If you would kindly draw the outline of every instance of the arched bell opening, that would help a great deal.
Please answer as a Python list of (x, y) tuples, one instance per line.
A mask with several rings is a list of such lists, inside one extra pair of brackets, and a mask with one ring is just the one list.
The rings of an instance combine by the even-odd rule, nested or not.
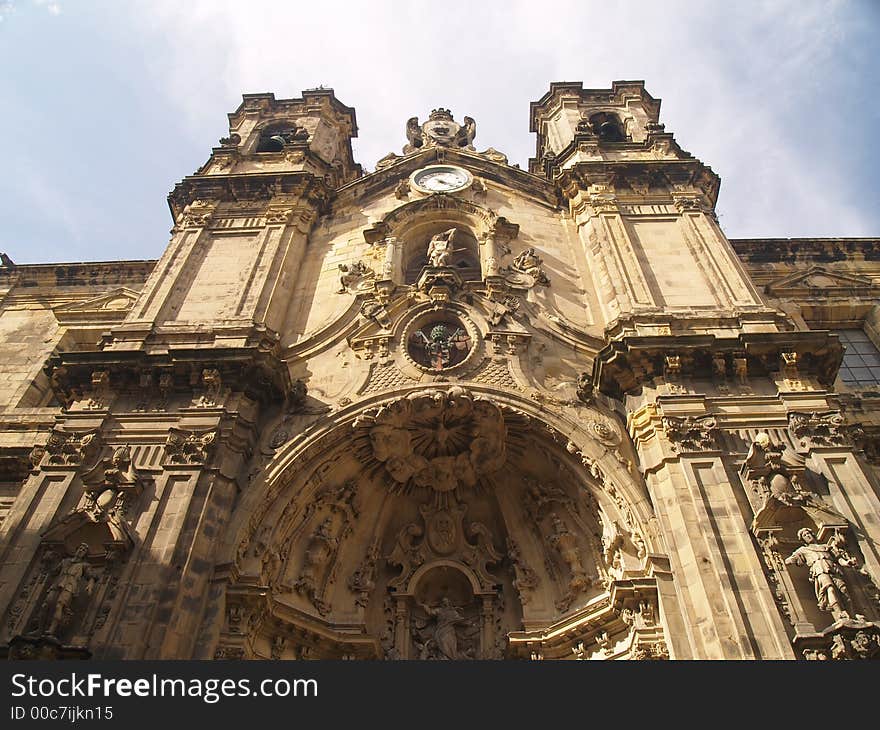
[(264, 126), (260, 129), (254, 150), (255, 153), (276, 153), (284, 151), (288, 146), (298, 142), (307, 142), (309, 137), (307, 130), (288, 120), (289, 121), (277, 121)]
[(590, 126), (601, 142), (612, 143), (618, 143), (628, 141), (624, 128), (619, 116), (615, 113), (610, 111), (601, 111), (590, 116), (589, 121)]
[[(620, 619), (620, 612), (638, 600), (657, 601), (645, 569), (646, 543), (644, 505), (633, 506), (626, 497), (636, 486), (619, 482), (620, 463), (601, 445), (586, 438), (580, 446), (537, 415), (514, 406), (510, 395), (445, 386), (383, 400), (345, 415), (310, 445), (290, 445), (269, 469), (262, 501), (255, 496), (251, 512), (239, 515), (244, 531), (227, 596), (254, 595), (251, 586), (265, 586), (259, 600), (263, 617), (252, 626), (251, 649), (257, 656), (283, 644), (286, 656), (385, 658), (508, 658), (525, 656), (559, 622), (570, 626), (547, 651), (572, 658), (572, 641), (604, 626), (629, 636), (633, 626)], [(577, 424), (558, 424), (579, 439)], [(226, 629), (220, 631), (221, 643), (237, 639)]]

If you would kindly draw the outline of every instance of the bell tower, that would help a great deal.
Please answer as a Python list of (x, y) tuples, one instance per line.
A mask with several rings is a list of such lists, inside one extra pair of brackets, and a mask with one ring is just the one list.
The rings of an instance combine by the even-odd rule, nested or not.
[(669, 371), (678, 375), (711, 376), (711, 368), (733, 372), (735, 358), (763, 372), (779, 371), (783, 350), (794, 350), (821, 380), (833, 377), (840, 346), (826, 333), (792, 333), (793, 326), (783, 313), (768, 306), (748, 277), (717, 220), (714, 210), (721, 181), (712, 169), (683, 149), (660, 121), (660, 101), (648, 94), (642, 81), (616, 81), (610, 89), (584, 89), (581, 83), (553, 83), (543, 98), (531, 104), (531, 130), (537, 133), (536, 157), (530, 160), (530, 171), (551, 180), (560, 191), (583, 247), (602, 311), (608, 347), (594, 362), (598, 388), (616, 397), (640, 391), (642, 384)]
[(174, 331), (174, 343), (205, 342), (199, 332), (208, 323), (214, 331), (213, 343), (237, 346), (268, 336), (273, 339), (282, 326), (290, 296), (297, 283), (300, 262), (311, 227), (339, 187), (361, 176), (361, 167), (352, 158), (351, 139), (358, 133), (354, 111), (337, 100), (332, 89), (306, 90), (300, 99), (276, 99), (272, 93), (244, 95), (240, 107), (229, 116), (229, 132), (200, 169), (177, 184), (167, 199), (175, 222), (169, 245), (124, 324), (115, 331), (107, 347), (118, 350), (141, 346), (144, 338), (163, 339), (157, 330)]

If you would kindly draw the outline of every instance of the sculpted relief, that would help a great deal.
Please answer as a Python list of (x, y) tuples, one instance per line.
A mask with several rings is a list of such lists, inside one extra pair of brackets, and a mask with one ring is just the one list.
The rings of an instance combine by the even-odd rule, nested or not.
[[(809, 468), (804, 458), (786, 445), (777, 445), (765, 431), (755, 435), (740, 472), (755, 514), (751, 528), (761, 549), (761, 556), (780, 611), (791, 627), (792, 641), (798, 654), (808, 659), (848, 659), (877, 654), (860, 650), (876, 642), (880, 648), (880, 613), (880, 590), (867, 569), (847, 519), (835, 509), (819, 491), (823, 477)], [(793, 419), (793, 435), (804, 443), (806, 435), (804, 420)]]
[[(525, 624), (549, 623), (605, 593), (613, 582), (639, 574), (638, 549), (623, 526), (620, 539), (604, 550), (602, 536), (606, 531), (597, 499), (576, 479), (594, 479), (560, 444), (546, 448), (533, 443), (547, 434), (523, 414), (465, 388), (454, 386), (413, 392), (362, 412), (353, 420), (335, 452), (329, 452), (273, 518), (264, 518), (255, 548), (243, 548), (242, 572), (257, 568), (263, 576), (255, 582), (271, 588), (270, 615), (252, 631), (272, 633), (254, 645), (258, 653), (306, 654), (320, 659), (347, 656), (440, 660), (510, 657), (509, 637)], [(291, 611), (337, 626), (362, 626), (355, 635), (338, 635), (333, 640), (310, 633), (297, 621), (289, 625)], [(238, 633), (221, 634), (224, 651), (243, 640)], [(624, 522), (612, 500), (606, 509), (619, 526)], [(603, 604), (610, 620), (622, 609)], [(565, 470), (553, 460), (561, 458), (571, 461)], [(256, 563), (248, 557), (259, 547)]]
[(369, 457), (383, 464), (395, 490), (401, 490), (413, 485), (441, 493), (453, 491), (460, 487), (476, 487), (479, 478), (497, 471), (504, 464), (506, 457), (505, 443), (506, 425), (500, 408), (489, 400), (476, 398), (460, 386), (444, 391), (418, 391), (373, 411), (365, 412), (354, 424), (356, 432), (364, 434), (369, 443)]

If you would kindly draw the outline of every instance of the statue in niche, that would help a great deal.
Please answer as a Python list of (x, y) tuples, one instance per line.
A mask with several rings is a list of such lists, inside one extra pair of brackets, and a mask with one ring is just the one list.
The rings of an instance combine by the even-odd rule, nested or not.
[(833, 536), (826, 544), (819, 543), (812, 530), (808, 528), (803, 528), (796, 533), (803, 544), (784, 560), (786, 564), (807, 566), (813, 583), (818, 606), (823, 611), (830, 611), (835, 620), (847, 619), (850, 615), (846, 609), (848, 593), (840, 565), (852, 566), (855, 562), (841, 547), (842, 538), (838, 535)]
[(459, 646), (467, 641), (460, 642), (458, 632), (471, 626), (471, 622), (447, 597), (443, 597), (435, 608), (424, 604), (418, 604), (427, 618), (415, 618), (414, 636), (419, 653), (419, 659), (457, 660), (474, 658), (473, 649), (463, 649)]
[(91, 594), (97, 577), (88, 563), (89, 545), (82, 542), (77, 548), (73, 556), (62, 559), (58, 565), (57, 572), (42, 604), (38, 624), (40, 633), (56, 636), (69, 624), (73, 614), (72, 604), (80, 594), (85, 582), (85, 594)]
[(557, 609), (562, 610), (567, 610), (577, 593), (588, 587), (592, 582), (583, 569), (580, 557), (580, 552), (574, 535), (566, 526), (556, 513), (552, 512), (550, 516), (552, 524), (552, 533), (549, 537), (550, 544), (558, 550), (560, 556), (570, 570), (570, 577), (566, 594), (557, 603)]
[(431, 266), (436, 268), (448, 266), (450, 258), (453, 252), (465, 249), (453, 249), (453, 242), (457, 229), (454, 227), (442, 232), (434, 235), (430, 240), (427, 251), (427, 257)]
[(533, 477), (525, 477), (527, 508), (535, 521), (539, 521), (544, 516), (549, 505), (556, 504), (567, 508), (573, 511), (578, 511), (574, 501), (560, 486), (543, 484)]
[(320, 524), (311, 538), (306, 551), (302, 570), (299, 578), (294, 585), (295, 590), (301, 595), (305, 595), (322, 614), (327, 612), (329, 608), (320, 598), (321, 584), (339, 545), (339, 539), (333, 534), (332, 525), (332, 519), (328, 516)]
[(522, 605), (526, 605), (531, 597), (530, 593), (538, 584), (539, 580), (537, 574), (525, 561), (516, 542), (508, 536), (507, 541), (507, 553), (514, 570), (514, 576), (513, 585), (520, 597), (520, 601)]

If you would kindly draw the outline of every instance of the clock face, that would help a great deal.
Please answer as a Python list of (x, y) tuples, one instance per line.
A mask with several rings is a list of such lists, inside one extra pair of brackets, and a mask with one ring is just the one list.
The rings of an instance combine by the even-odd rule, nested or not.
[(417, 171), (411, 176), (412, 183), (416, 188), (425, 192), (448, 192), (460, 190), (468, 186), (472, 180), (471, 176), (465, 169), (449, 165), (434, 165)]

